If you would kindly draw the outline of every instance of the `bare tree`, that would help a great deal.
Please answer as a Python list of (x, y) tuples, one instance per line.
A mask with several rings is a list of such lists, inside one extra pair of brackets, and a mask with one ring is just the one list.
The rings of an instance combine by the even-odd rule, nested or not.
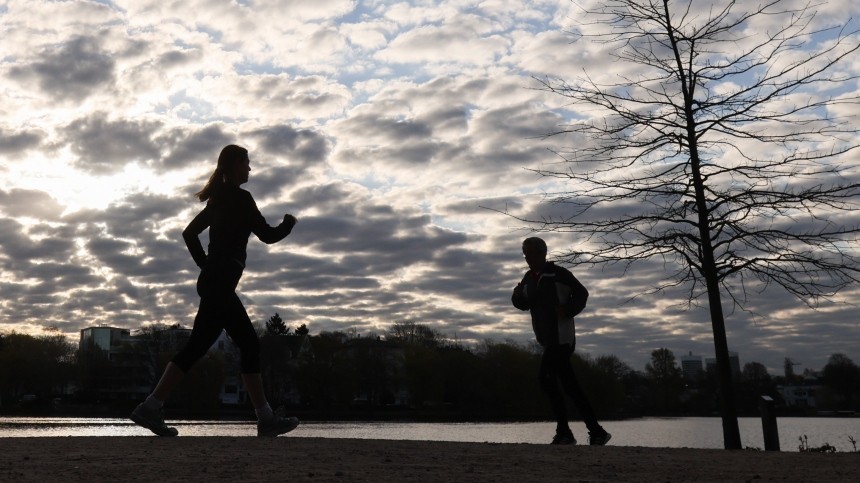
[(574, 146), (554, 149), (561, 162), (536, 171), (565, 183), (565, 190), (546, 195), (561, 215), (514, 215), (537, 230), (580, 234), (581, 247), (561, 255), (561, 261), (575, 265), (631, 264), (643, 260), (662, 260), (671, 271), (654, 292), (683, 287), (688, 308), (706, 299), (712, 322), (721, 396), (725, 448), (741, 448), (732, 385), (722, 299), (730, 300), (731, 308), (745, 309), (749, 291), (777, 284), (812, 307), (858, 279), (856, 248), (859, 226), (843, 219), (847, 212), (857, 209), (860, 184), (845, 168), (847, 157), (858, 147), (856, 123), (838, 113), (857, 109), (856, 77), (833, 68), (858, 50), (857, 32), (842, 26), (819, 26), (813, 5), (796, 6), (794, 0), (768, 0), (755, 4), (730, 1), (608, 0), (584, 6), (578, 36), (605, 45), (622, 73), (605, 82), (608, 73), (586, 73), (575, 81), (540, 78), (540, 88), (568, 99), (583, 111), (548, 136), (571, 136)]
[(431, 348), (438, 347), (444, 340), (444, 336), (437, 331), (433, 330), (429, 326), (412, 321), (405, 321), (395, 323), (388, 329), (385, 339), (403, 343)]

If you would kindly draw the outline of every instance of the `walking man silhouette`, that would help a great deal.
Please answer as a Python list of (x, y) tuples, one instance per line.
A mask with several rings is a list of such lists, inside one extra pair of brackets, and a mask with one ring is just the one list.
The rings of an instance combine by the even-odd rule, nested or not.
[(549, 398), (557, 422), (556, 433), (550, 444), (567, 445), (577, 444), (569, 425), (565, 401), (559, 386), (570, 396), (580, 413), (589, 431), (589, 445), (605, 445), (612, 437), (598, 422), (588, 399), (581, 388), (570, 363), (570, 358), (574, 351), (575, 343), (574, 316), (580, 313), (585, 307), (588, 296), (586, 288), (566, 269), (546, 260), (547, 246), (542, 238), (533, 237), (523, 240), (522, 251), (529, 269), (513, 291), (512, 302), (517, 309), (530, 311), (533, 330), (537, 340), (543, 349), (538, 376), (541, 387)]

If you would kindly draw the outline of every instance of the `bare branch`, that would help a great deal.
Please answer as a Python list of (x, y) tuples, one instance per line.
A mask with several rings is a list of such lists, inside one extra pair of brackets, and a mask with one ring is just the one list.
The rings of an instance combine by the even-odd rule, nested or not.
[[(837, 224), (832, 218), (859, 210), (860, 185), (842, 162), (858, 148), (856, 120), (834, 117), (834, 107), (860, 105), (859, 97), (839, 91), (838, 86), (857, 77), (834, 73), (835, 67), (860, 51), (856, 32), (840, 27), (814, 28), (815, 5), (786, 9), (784, 0), (771, 0), (752, 6), (729, 1), (703, 15), (689, 0), (674, 13), (667, 2), (655, 0), (611, 0), (584, 12), (590, 20), (581, 24), (582, 39), (605, 44), (616, 59), (643, 67), (636, 76), (625, 76), (613, 83), (599, 82), (587, 74), (574, 81), (537, 77), (538, 88), (606, 114), (561, 126), (543, 137), (575, 137), (576, 145), (552, 150), (561, 162), (534, 171), (543, 176), (565, 181), (569, 190), (547, 194), (545, 203), (564, 208), (565, 215), (548, 217), (511, 216), (536, 230), (570, 233), (581, 239), (581, 250), (562, 256), (570, 264), (629, 264), (657, 257), (665, 262), (670, 279), (654, 289), (659, 290), (690, 284), (689, 304), (706, 293), (702, 289), (710, 271), (734, 305), (744, 310), (748, 283), (754, 279), (764, 286), (776, 284), (812, 306), (859, 279), (856, 248), (860, 230), (856, 224)], [(758, 31), (752, 26), (765, 19), (777, 29)], [(619, 216), (616, 206), (628, 206), (631, 210)]]

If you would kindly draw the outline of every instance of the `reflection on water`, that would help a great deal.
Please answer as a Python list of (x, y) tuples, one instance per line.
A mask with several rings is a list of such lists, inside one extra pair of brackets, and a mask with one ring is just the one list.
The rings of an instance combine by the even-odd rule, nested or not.
[[(512, 443), (547, 444), (553, 435), (555, 424), (548, 422), (526, 423), (416, 423), (394, 422), (305, 422), (289, 437), (310, 437)], [(721, 422), (719, 418), (646, 418), (630, 420), (605, 422), (604, 426), (614, 435), (610, 444), (624, 446), (714, 448), (723, 448)], [(108, 418), (0, 418), (0, 437), (129, 436), (152, 436), (149, 432), (124, 419)], [(860, 418), (783, 418), (778, 420), (781, 449), (785, 451), (798, 451), (799, 436), (807, 435), (810, 448), (829, 443), (842, 452), (855, 450), (848, 437), (860, 440)], [(181, 436), (256, 436), (256, 427), (253, 422), (195, 421), (167, 421), (178, 428)], [(764, 448), (761, 421), (757, 418), (739, 418), (743, 446)], [(573, 422), (571, 426), (580, 443), (587, 443), (587, 432), (581, 422)]]
[[(128, 419), (120, 418), (40, 418), (18, 417), (0, 417), (0, 437), (56, 437), (79, 436), (149, 436), (150, 432), (137, 426)], [(168, 421), (171, 426), (176, 426), (182, 436), (256, 436), (256, 427), (253, 422), (193, 421)]]

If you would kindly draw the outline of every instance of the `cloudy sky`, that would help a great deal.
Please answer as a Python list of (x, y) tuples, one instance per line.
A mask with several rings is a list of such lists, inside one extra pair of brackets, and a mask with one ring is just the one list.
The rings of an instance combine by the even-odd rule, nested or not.
[[(252, 238), (249, 244), (249, 266), (239, 290), (253, 320), (261, 322), (277, 311), (292, 328), (305, 322), (313, 333), (337, 329), (380, 334), (393, 322), (417, 321), (464, 342), (532, 340), (529, 316), (510, 307), (510, 292), (525, 269), (519, 245), (528, 232), (521, 224), (492, 210), (539, 214), (542, 193), (559, 188), (530, 170), (558, 162), (548, 149), (558, 140), (539, 138), (572, 115), (565, 100), (538, 90), (534, 78), (548, 75), (571, 79), (583, 72), (609, 74), (632, 69), (614, 62), (599, 45), (574, 40), (580, 11), (567, 0), (354, 1), (196, 0), (75, 1), (0, 1), (0, 330), (39, 333), (52, 326), (75, 338), (81, 328), (99, 324), (135, 329), (146, 323), (191, 324), (198, 300), (194, 288), (197, 270), (182, 241), (181, 231), (202, 206), (193, 197), (211, 172), (221, 146), (232, 142), (251, 149), (252, 177), (246, 186), (271, 224), (277, 224), (287, 211), (300, 219), (291, 237), (270, 247)], [(712, 335), (706, 307), (683, 311), (670, 296), (643, 296), (627, 301), (665, 278), (665, 267), (655, 263), (623, 276), (614, 270), (574, 272), (592, 292), (587, 311), (577, 318), (580, 351), (594, 355), (614, 354), (640, 371), (656, 347), (713, 357)], [(841, 351), (860, 363), (857, 305), (828, 303), (815, 312), (777, 289), (751, 294), (750, 307), (758, 316), (736, 311), (728, 317), (729, 345), (744, 363), (755, 359), (780, 372), (783, 358), (791, 357), (810, 369), (822, 368), (830, 354)], [(822, 6), (818, 20), (824, 24), (860, 14), (858, 3), (840, 0)], [(552, 252), (576, 248), (583, 240), (548, 235)], [(857, 59), (839, 66), (843, 72), (860, 73)], [(852, 287), (843, 298), (852, 301), (858, 291)]]

